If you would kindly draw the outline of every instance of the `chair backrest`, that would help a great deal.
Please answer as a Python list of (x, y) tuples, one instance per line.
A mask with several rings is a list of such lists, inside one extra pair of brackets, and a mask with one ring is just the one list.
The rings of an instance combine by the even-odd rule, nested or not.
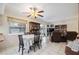
[(77, 36), (77, 32), (73, 31), (68, 31), (66, 36), (67, 40), (71, 40), (71, 41), (75, 40)]
[(34, 42), (36, 42), (40, 41), (40, 35), (34, 35)]
[(18, 35), (19, 39), (19, 43), (20, 45), (24, 45), (24, 44), (23, 40), (22, 35)]

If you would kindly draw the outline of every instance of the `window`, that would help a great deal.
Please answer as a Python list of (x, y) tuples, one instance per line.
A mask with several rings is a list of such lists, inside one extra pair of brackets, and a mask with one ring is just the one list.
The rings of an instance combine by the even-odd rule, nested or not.
[(13, 21), (8, 21), (9, 25), (9, 32), (10, 34), (15, 33), (24, 33), (26, 29), (26, 24)]

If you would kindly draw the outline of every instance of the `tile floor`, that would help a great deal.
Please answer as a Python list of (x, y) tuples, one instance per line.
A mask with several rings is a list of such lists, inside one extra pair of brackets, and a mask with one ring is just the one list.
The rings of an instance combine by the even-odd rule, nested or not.
[[(28, 54), (25, 50), (24, 55), (65, 55), (64, 50), (65, 52), (65, 47), (66, 43), (61, 43), (63, 42), (59, 43), (56, 43), (52, 42), (54, 43), (49, 42), (46, 46), (43, 46), (43, 48), (39, 49), (38, 48), (36, 52), (32, 51)], [(15, 47), (16, 46), (5, 49), (1, 51), (0, 50), (0, 55), (20, 55), (20, 53), (18, 51), (18, 47), (17, 46)]]

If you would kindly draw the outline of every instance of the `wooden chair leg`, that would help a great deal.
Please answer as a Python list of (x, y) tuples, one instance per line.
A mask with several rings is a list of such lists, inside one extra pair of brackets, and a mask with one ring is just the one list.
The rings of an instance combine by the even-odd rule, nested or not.
[(20, 52), (20, 48), (21, 48), (19, 44), (19, 48), (18, 52)]
[(38, 47), (40, 50), (40, 45)]
[(29, 54), (29, 49), (28, 52)]
[(24, 51), (24, 46), (22, 46), (22, 56)]
[(34, 45), (33, 50), (34, 48), (34, 52), (36, 52), (36, 47)]
[(31, 49), (31, 47), (30, 45), (28, 52), (29, 53)]
[(22, 49), (22, 56), (23, 54), (23, 47)]

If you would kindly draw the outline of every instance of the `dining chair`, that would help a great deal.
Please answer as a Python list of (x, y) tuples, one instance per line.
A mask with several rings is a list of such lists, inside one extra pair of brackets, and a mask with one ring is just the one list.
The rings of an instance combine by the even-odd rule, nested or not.
[(18, 51), (19, 53), (21, 48), (22, 52), (21, 54), (23, 55), (24, 48), (24, 44), (23, 40), (22, 35), (18, 35), (19, 41), (19, 50)]
[(35, 53), (36, 51), (37, 46), (40, 50), (41, 44), (40, 36), (38, 35), (34, 35), (34, 41), (30, 43), (32, 43), (29, 47), (28, 53), (33, 50)]
[(42, 40), (40, 39), (40, 35), (35, 35), (34, 38), (34, 43), (33, 44), (35, 48), (34, 50), (36, 51), (36, 48), (39, 48), (40, 49), (42, 45), (41, 44)]
[(35, 48), (34, 41), (35, 40), (29, 42), (29, 48), (28, 53), (33, 50), (35, 53)]

